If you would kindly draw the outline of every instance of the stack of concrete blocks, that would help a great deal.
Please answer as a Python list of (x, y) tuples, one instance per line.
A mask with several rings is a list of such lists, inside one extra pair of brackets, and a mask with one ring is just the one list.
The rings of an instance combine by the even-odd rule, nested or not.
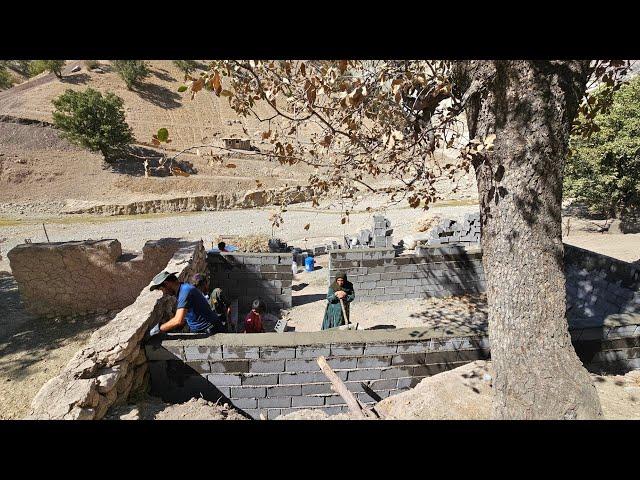
[(429, 238), (427, 242), (428, 246), (437, 246), (450, 244), (467, 245), (480, 244), (481, 233), (480, 216), (478, 212), (473, 214), (465, 214), (463, 222), (459, 222), (451, 219), (446, 219), (442, 221), (430, 231)]
[(327, 246), (325, 245), (317, 245), (313, 247), (312, 250), (314, 256), (322, 255), (327, 253)]
[(293, 273), (291, 268), (293, 259), (291, 253), (266, 253), (210, 252), (207, 257), (211, 288), (221, 287), (229, 300), (238, 300), (239, 313), (242, 318), (251, 308), (251, 304), (254, 299), (260, 298), (266, 303), (268, 310), (272, 312), (292, 306), (292, 287)]
[(373, 228), (360, 230), (355, 236), (345, 236), (344, 241), (345, 248), (362, 248), (366, 247), (375, 248), (393, 248), (393, 239), (392, 237), (393, 229), (389, 228), (391, 224), (389, 220), (383, 216), (374, 216)]
[(424, 255), (415, 255), (397, 256), (394, 249), (352, 249), (348, 251), (330, 253), (329, 272), (330, 282), (333, 282), (338, 272), (346, 273), (349, 281), (354, 285), (356, 301), (378, 301), (401, 300), (409, 298), (443, 297), (484, 292), (486, 287), (480, 248), (449, 247), (441, 248), (427, 248)]

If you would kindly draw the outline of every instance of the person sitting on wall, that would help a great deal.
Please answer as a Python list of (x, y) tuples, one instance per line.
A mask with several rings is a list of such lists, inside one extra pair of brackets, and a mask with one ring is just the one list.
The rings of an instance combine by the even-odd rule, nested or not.
[(218, 250), (221, 252), (228, 252), (228, 250), (226, 248), (226, 243), (222, 241), (218, 243)]
[(262, 315), (266, 312), (266, 307), (264, 303), (261, 299), (255, 299), (252, 304), (252, 310), (247, 315), (245, 319), (243, 333), (264, 333), (264, 328), (262, 322)]
[(165, 323), (157, 325), (151, 329), (150, 334), (152, 336), (162, 332), (168, 332), (182, 327), (187, 324), (191, 333), (203, 333), (212, 334), (225, 332), (226, 328), (221, 319), (211, 308), (206, 298), (196, 287), (187, 283), (180, 282), (176, 276), (176, 272), (163, 271), (153, 278), (150, 290), (160, 289), (163, 294), (177, 297), (177, 307), (175, 315)]
[(344, 316), (341, 301), (343, 302), (345, 314), (349, 317), (349, 305), (355, 298), (353, 284), (347, 280), (347, 275), (344, 273), (338, 273), (335, 280), (329, 287), (327, 297), (327, 303), (322, 326), (322, 330), (337, 327), (346, 323), (347, 319)]

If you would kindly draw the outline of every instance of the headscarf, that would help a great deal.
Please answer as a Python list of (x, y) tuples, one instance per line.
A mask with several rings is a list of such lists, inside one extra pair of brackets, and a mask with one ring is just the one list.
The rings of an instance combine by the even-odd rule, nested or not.
[[(354, 289), (352, 283), (348, 281), (346, 273), (342, 272), (338, 272), (334, 281), (330, 286), (334, 293), (338, 291), (344, 291), (348, 294), (352, 294)], [(344, 284), (342, 287), (337, 284), (337, 279), (342, 278), (344, 279)]]
[(228, 304), (224, 296), (221, 288), (215, 288), (211, 293), (210, 299), (210, 303), (212, 307), (216, 310), (216, 312), (221, 314), (226, 313), (225, 309)]

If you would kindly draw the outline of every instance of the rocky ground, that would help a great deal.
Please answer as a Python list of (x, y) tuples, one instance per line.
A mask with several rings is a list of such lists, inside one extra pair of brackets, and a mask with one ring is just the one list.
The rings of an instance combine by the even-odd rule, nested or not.
[(219, 404), (207, 401), (201, 398), (195, 398), (180, 404), (169, 404), (156, 397), (147, 396), (138, 399), (136, 403), (112, 407), (106, 416), (104, 420), (246, 420), (248, 419), (228, 404)]

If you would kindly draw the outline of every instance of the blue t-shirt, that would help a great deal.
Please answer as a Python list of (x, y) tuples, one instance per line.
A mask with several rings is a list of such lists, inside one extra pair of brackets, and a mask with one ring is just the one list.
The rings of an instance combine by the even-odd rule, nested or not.
[(186, 321), (191, 332), (198, 332), (203, 331), (212, 326), (221, 328), (222, 324), (220, 317), (211, 308), (208, 302), (204, 296), (195, 286), (185, 283), (181, 283), (180, 286), (177, 299), (177, 308), (187, 308)]
[(314, 271), (314, 258), (312, 257), (307, 257), (305, 260), (305, 269), (307, 272), (311, 272)]

